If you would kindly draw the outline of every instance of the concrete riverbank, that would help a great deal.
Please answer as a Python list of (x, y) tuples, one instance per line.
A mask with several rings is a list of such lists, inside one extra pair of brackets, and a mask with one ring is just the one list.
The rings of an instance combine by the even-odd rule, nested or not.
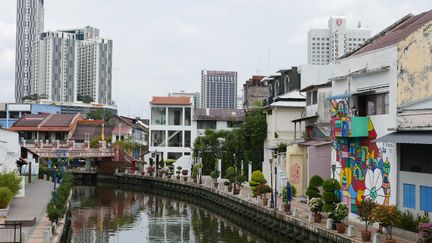
[(337, 231), (327, 230), (323, 224), (319, 224), (309, 223), (307, 219), (309, 217), (304, 218), (304, 213), (300, 214), (300, 210), (296, 209), (297, 215), (293, 216), (258, 204), (248, 197), (245, 191), (239, 195), (234, 195), (225, 191), (220, 184), (218, 189), (214, 188), (211, 183), (198, 184), (193, 182), (165, 178), (161, 178), (137, 175), (118, 174), (115, 181), (120, 184), (125, 184), (139, 186), (150, 187), (178, 192), (203, 199), (226, 208), (226, 210), (256, 224), (266, 228), (276, 233), (287, 236), (290, 239), (294, 239), (298, 241), (309, 242), (361, 242), (359, 239), (336, 233)]

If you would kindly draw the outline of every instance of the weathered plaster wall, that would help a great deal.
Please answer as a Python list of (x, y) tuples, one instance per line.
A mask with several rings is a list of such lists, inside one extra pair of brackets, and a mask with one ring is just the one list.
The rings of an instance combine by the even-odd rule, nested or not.
[(397, 48), (398, 63), (397, 64), (398, 72), (397, 77), (398, 79), (397, 84), (397, 103), (398, 107), (417, 102), (427, 98), (432, 97), (432, 21), (431, 21), (421, 27), (402, 41), (398, 43)]
[(306, 151), (305, 146), (300, 146), (296, 144), (287, 147), (286, 158), (286, 168), (285, 170), (287, 174), (290, 184), (296, 187), (297, 191), (297, 195), (304, 195), (307, 185), (307, 168)]

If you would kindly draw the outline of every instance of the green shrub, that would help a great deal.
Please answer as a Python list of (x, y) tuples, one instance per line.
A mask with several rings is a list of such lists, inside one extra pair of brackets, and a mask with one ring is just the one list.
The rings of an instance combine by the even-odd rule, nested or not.
[(401, 214), (401, 220), (397, 222), (396, 227), (409, 231), (418, 233), (419, 229), (419, 224), (422, 223), (429, 223), (430, 220), (427, 212), (422, 213), (424, 214), (420, 214), (414, 215), (411, 211), (407, 210), (404, 210)]
[(54, 202), (50, 202), (47, 207), (47, 212), (46, 210), (49, 220), (52, 222), (57, 222), (58, 218), (61, 217), (61, 210), (55, 207), (53, 203)]
[(15, 173), (14, 172), (10, 172), (8, 173), (0, 174), (0, 187), (5, 187), (9, 188), (13, 195), (16, 195), (21, 188), (21, 180), (19, 176)]
[[(284, 186), (282, 190), (282, 198), (284, 203), (287, 203), (288, 200), (287, 195), (287, 186)], [(296, 197), (297, 193), (296, 187), (292, 185), (291, 186), (291, 193), (292, 197)]]
[(251, 181), (249, 181), (249, 185), (252, 191), (254, 196), (256, 196), (256, 187), (261, 184), (265, 184), (267, 182), (263, 175), (261, 171), (257, 170), (252, 172)]
[(231, 184), (232, 183), (233, 183), (235, 179), (236, 175), (235, 170), (235, 168), (231, 166), (227, 168), (226, 171), (225, 178), (229, 180)]
[(305, 194), (311, 199), (317, 197), (322, 197), (320, 193), (320, 191), (319, 187), (323, 186), (324, 181), (320, 176), (316, 175), (312, 176), (309, 182), (309, 186), (308, 186)]
[(7, 187), (0, 187), (0, 209), (3, 209), (7, 207), (12, 200), (13, 198), (13, 194), (9, 188)]
[(340, 197), (339, 199), (338, 193), (340, 189), (340, 185), (338, 181), (334, 179), (329, 179), (324, 182), (323, 187), (324, 192), (323, 193), (323, 201), (324, 199), (323, 211), (329, 214), (329, 217), (333, 218), (336, 207), (337, 204), (341, 202)]

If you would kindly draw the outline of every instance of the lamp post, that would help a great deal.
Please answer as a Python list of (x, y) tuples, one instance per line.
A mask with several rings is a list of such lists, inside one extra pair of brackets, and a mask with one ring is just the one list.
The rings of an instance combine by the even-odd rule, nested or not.
[(202, 152), (200, 151), (198, 152), (199, 160), (200, 165), (201, 163), (199, 174), (199, 184), (202, 184), (202, 166), (203, 168), (202, 163), (202, 159), (201, 155), (202, 157)]
[[(271, 186), (273, 189), (273, 175), (272, 170), (273, 172), (272, 168), (273, 158), (270, 158), (269, 161), (270, 165), (271, 181)], [(270, 207), (273, 208), (274, 206), (273, 190), (272, 188), (272, 190), (270, 203)]]
[(332, 174), (332, 178), (335, 179), (336, 164), (332, 164), (331, 166)]

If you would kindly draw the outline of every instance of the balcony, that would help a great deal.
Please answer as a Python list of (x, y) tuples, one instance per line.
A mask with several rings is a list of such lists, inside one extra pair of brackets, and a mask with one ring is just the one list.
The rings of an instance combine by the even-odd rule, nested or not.
[(333, 137), (368, 137), (368, 130), (369, 118), (367, 117), (336, 117), (331, 120), (332, 134)]

